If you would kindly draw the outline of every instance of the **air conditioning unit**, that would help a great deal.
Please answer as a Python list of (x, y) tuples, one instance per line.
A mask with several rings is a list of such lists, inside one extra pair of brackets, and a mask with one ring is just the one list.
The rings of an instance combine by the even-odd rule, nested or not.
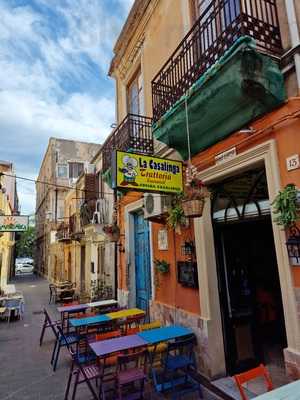
[(147, 219), (155, 219), (160, 217), (167, 213), (169, 208), (171, 207), (171, 203), (172, 197), (169, 195), (165, 195), (153, 193), (145, 193), (144, 196), (144, 218)]

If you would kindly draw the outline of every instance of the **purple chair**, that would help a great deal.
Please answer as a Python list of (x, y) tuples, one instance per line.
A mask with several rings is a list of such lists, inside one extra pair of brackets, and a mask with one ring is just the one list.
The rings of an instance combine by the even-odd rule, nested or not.
[(44, 321), (40, 337), (40, 346), (42, 346), (44, 335), (47, 328), (51, 328), (52, 331), (56, 339), (57, 339), (57, 331), (55, 330), (56, 326), (61, 324), (61, 321), (52, 321), (46, 309), (44, 307), (43, 311), (44, 315)]
[[(117, 375), (116, 373), (118, 400), (122, 400), (124, 398), (130, 397), (130, 399), (142, 399), (144, 395), (144, 389), (146, 377), (146, 349), (125, 355), (119, 355), (117, 361)], [(130, 390), (129, 394), (124, 392)], [(135, 383), (138, 383), (138, 387), (136, 387)]]
[[(79, 362), (78, 357), (71, 347), (67, 347), (72, 358), (72, 362), (70, 370), (65, 393), (64, 400), (68, 400), (71, 384), (74, 377), (74, 382), (72, 396), (72, 400), (75, 400), (77, 388), (78, 384), (86, 383), (92, 395), (95, 400), (99, 400), (99, 398), (104, 398), (101, 393), (98, 395), (96, 389), (93, 387), (92, 382), (95, 381), (97, 385), (97, 380), (100, 380), (102, 375), (101, 372), (102, 367), (95, 364), (95, 363), (91, 364), (83, 365)], [(100, 387), (100, 393), (101, 391), (101, 385)]]

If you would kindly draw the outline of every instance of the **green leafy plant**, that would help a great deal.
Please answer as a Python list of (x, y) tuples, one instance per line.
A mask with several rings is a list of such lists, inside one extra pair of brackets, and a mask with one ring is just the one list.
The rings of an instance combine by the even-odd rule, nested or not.
[(294, 225), (300, 218), (300, 207), (298, 203), (297, 198), (298, 191), (295, 184), (287, 184), (284, 189), (279, 192), (272, 203), (274, 207), (273, 213), (276, 215), (275, 222), (279, 225), (283, 226), (284, 228), (288, 228)]
[(170, 269), (170, 264), (167, 262), (168, 261), (155, 259), (154, 261), (155, 269), (155, 284), (158, 289), (160, 286), (160, 275), (163, 275), (169, 273)]
[(186, 221), (186, 220), (182, 206), (182, 201), (183, 195), (181, 194), (179, 195), (175, 195), (172, 201), (172, 206), (168, 211), (167, 224), (170, 228), (175, 229), (179, 234), (180, 232), (180, 226), (181, 226), (185, 225)]
[(170, 264), (167, 261), (163, 260), (158, 260), (157, 258), (154, 262), (156, 270), (157, 271), (162, 274), (164, 274), (168, 273), (170, 268)]

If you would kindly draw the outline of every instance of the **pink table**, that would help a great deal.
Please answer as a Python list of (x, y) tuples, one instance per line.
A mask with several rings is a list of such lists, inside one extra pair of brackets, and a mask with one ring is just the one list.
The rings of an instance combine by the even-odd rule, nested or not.
[(91, 348), (98, 357), (103, 357), (116, 352), (123, 351), (131, 349), (140, 347), (147, 346), (147, 342), (143, 339), (137, 335), (127, 335), (129, 336), (124, 336), (116, 338), (100, 341), (90, 343)]

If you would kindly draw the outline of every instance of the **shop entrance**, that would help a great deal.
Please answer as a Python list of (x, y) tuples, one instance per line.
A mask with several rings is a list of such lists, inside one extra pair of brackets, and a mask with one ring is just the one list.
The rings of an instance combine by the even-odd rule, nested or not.
[(214, 187), (213, 213), (215, 238), (218, 268), (219, 286), (227, 373), (231, 375), (247, 370), (262, 363), (284, 369), (283, 349), (287, 346), (279, 277), (270, 214), (265, 171), (261, 168), (227, 180)]

